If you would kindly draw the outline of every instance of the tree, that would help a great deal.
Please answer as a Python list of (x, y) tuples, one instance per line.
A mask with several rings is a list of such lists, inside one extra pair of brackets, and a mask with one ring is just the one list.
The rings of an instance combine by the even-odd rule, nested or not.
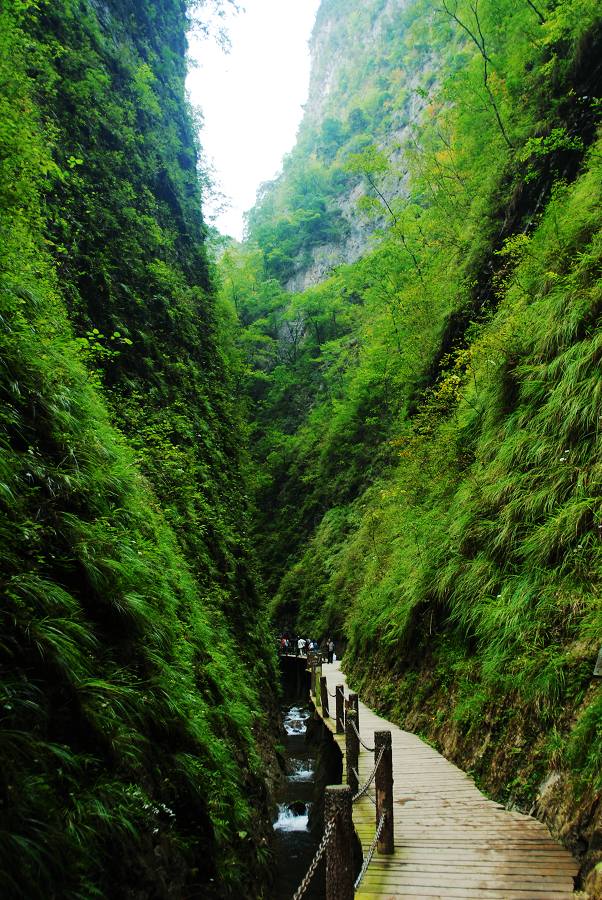
[(484, 34), (482, 28), (478, 10), (479, 0), (470, 0), (468, 5), (473, 22), (468, 18), (461, 19), (458, 13), (458, 0), (442, 0), (443, 9), (447, 16), (459, 25), (477, 48), (481, 57), (483, 65), (483, 83), (491, 106), (494, 112), (497, 123), (504, 140), (509, 148), (513, 150), (514, 146), (509, 137), (501, 116), (496, 99), (491, 88), (489, 76), (489, 67), (493, 64), (488, 51)]

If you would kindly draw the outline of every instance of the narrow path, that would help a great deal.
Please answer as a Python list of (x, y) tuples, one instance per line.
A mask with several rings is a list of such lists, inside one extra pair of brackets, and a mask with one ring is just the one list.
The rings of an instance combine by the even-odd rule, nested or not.
[[(380, 717), (360, 702), (360, 733), (366, 744), (373, 745), (374, 730), (390, 730), (392, 734), (394, 790), (395, 853), (388, 857), (375, 855), (356, 894), (360, 900), (378, 900), (398, 898), (453, 898), (491, 900), (566, 900), (573, 897), (573, 878), (579, 869), (573, 857), (553, 839), (544, 825), (530, 816), (508, 810), (481, 794), (470, 777), (413, 734), (404, 731)], [(373, 838), (375, 827), (375, 807), (370, 797), (364, 797), (354, 805), (354, 823), (365, 854)], [(337, 684), (347, 684), (338, 663), (323, 665), (322, 674), (327, 677), (329, 691), (333, 694)], [(360, 784), (364, 783), (374, 764), (373, 755), (361, 748), (359, 770)], [(336, 725), (333, 717), (324, 720), (334, 734)], [(344, 754), (344, 736), (335, 736)], [(334, 700), (328, 701), (334, 717)]]

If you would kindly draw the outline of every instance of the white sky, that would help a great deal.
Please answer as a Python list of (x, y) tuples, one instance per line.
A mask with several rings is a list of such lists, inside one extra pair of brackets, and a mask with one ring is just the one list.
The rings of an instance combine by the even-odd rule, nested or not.
[[(228, 53), (219, 47), (215, 39), (189, 35), (190, 55), (197, 65), (188, 72), (187, 87), (193, 104), (201, 108), (204, 119), (201, 141), (205, 154), (213, 165), (215, 182), (231, 203), (230, 209), (218, 215), (213, 223), (221, 232), (241, 239), (243, 227), (242, 214), (254, 204), (257, 189), (262, 182), (273, 179), (279, 170), (283, 155), (292, 148), (307, 96), (309, 77), (309, 54), (307, 45), (320, 0), (242, 0), (243, 9), (237, 14), (228, 14), (226, 25), (232, 48)], [(212, 203), (206, 198), (204, 212), (208, 221), (212, 220)]]

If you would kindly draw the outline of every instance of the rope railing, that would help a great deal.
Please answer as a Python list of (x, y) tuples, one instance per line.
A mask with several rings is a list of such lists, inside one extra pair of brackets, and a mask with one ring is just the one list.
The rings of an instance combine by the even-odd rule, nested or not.
[[(362, 794), (357, 793), (353, 798), (353, 802), (365, 795), (371, 801), (373, 805), (376, 805), (376, 800), (371, 794), (363, 792)], [(353, 768), (354, 775), (359, 779), (357, 771)]]
[(371, 862), (379, 840), (385, 823), (386, 813), (383, 813), (380, 818), (372, 843), (368, 851), (364, 857), (361, 869), (354, 883), (354, 891), (357, 890)]
[(293, 896), (292, 900), (299, 900), (305, 893), (315, 873), (320, 861), (326, 850), (333, 836), (336, 824), (337, 815), (335, 814), (328, 822), (324, 830), (324, 833), (321, 841), (311, 862), (307, 872)]

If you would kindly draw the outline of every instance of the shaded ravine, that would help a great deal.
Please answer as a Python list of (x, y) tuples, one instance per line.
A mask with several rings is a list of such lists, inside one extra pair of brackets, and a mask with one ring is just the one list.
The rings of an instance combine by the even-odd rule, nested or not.
[[(310, 865), (323, 833), (323, 798), (325, 784), (340, 782), (342, 769), (340, 754), (330, 734), (317, 715), (310, 701), (302, 661), (291, 660), (282, 670), (284, 693), (281, 705), (283, 776), (275, 792), (276, 811), (273, 825), (275, 836), (275, 854), (273, 900), (287, 900), (293, 896)], [(304, 896), (313, 900), (324, 900), (324, 867), (320, 864)]]

